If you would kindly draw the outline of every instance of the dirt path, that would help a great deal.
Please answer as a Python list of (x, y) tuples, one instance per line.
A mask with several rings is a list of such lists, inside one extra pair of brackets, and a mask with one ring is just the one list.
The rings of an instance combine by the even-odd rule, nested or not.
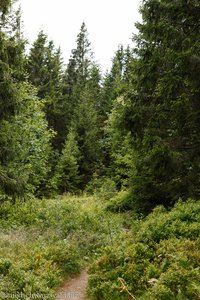
[(88, 274), (86, 270), (82, 270), (80, 274), (77, 276), (66, 281), (62, 287), (58, 290), (56, 300), (65, 300), (69, 299), (74, 300), (87, 300), (86, 297), (86, 291), (88, 280)]

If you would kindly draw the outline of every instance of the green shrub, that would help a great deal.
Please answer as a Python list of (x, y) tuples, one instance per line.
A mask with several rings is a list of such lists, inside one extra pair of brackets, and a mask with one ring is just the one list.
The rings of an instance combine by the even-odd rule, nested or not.
[(166, 300), (170, 299), (181, 300), (196, 300), (200, 298), (200, 274), (199, 270), (200, 262), (200, 240), (199, 236), (200, 230), (200, 203), (189, 201), (186, 203), (179, 202), (170, 212), (162, 207), (157, 207), (144, 221), (139, 221), (140, 226), (134, 226), (134, 221), (130, 231), (125, 234), (121, 234), (112, 246), (108, 249), (103, 249), (99, 256), (93, 263), (90, 269), (89, 292), (91, 299), (100, 299), (104, 300), (125, 299), (150, 300), (161, 299)]
[(100, 247), (105, 246), (114, 242), (116, 233), (120, 231), (121, 223), (122, 219), (120, 215), (114, 215), (109, 212), (105, 212), (103, 208), (105, 205), (104, 199), (99, 201), (96, 197), (58, 197), (57, 199), (51, 200), (44, 200), (30, 199), (26, 202), (21, 202), (17, 201), (13, 206), (8, 202), (4, 202), (0, 208), (2, 218), (0, 224), (1, 231), (0, 236), (0, 293), (11, 294), (21, 293), (26, 294), (26, 299), (31, 298), (27, 296), (31, 293), (35, 293), (47, 295), (52, 293), (62, 280), (74, 273), (78, 273), (81, 267), (90, 259), (96, 257)]
[(111, 198), (117, 193), (117, 189), (115, 181), (108, 177), (94, 177), (89, 183), (86, 188), (85, 191), (90, 194), (96, 193), (97, 197), (101, 198), (105, 200), (109, 200)]
[(108, 204), (107, 205), (107, 210), (114, 212), (122, 212), (127, 211), (133, 209), (134, 206), (133, 205), (132, 196), (130, 192), (128, 191), (120, 191), (118, 194), (111, 198)]

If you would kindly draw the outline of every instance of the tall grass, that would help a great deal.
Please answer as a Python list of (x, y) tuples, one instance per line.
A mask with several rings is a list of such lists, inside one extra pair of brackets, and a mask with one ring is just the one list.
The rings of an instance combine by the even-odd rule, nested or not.
[(100, 248), (104, 247), (113, 242), (114, 231), (120, 230), (120, 216), (114, 216), (111, 219), (111, 213), (105, 213), (103, 209), (104, 205), (94, 197), (71, 197), (67, 196), (51, 200), (40, 200), (34, 199), (27, 202), (17, 202), (14, 206), (8, 202), (3, 204), (0, 208), (0, 213), (1, 217), (0, 224), (0, 296), (9, 298), (14, 294), (16, 299), (19, 293), (26, 295), (26, 299), (32, 299), (32, 294), (45, 295), (51, 300), (51, 293), (55, 293), (55, 289), (62, 281), (66, 277), (78, 272), (88, 261), (97, 256)]

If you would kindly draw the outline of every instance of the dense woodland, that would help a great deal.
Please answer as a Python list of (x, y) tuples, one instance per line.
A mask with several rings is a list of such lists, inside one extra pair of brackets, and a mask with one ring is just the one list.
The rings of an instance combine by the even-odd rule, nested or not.
[(119, 47), (113, 57), (111, 70), (102, 75), (100, 66), (95, 62), (90, 46), (86, 25), (83, 23), (77, 38), (76, 48), (72, 50), (67, 67), (63, 63), (61, 51), (55, 48), (54, 42), (49, 40), (47, 35), (42, 30), (26, 55), (25, 48), (26, 44), (21, 27), (21, 10), (14, 11), (10, 10), (10, 1), (1, 1), (1, 29), (0, 36), (1, 80), (0, 99), (1, 103), (0, 144), (0, 184), (2, 201), (8, 197), (14, 200), (32, 194), (41, 197), (68, 192), (75, 193), (86, 190), (98, 189), (102, 185), (118, 189), (130, 188), (131, 202), (127, 206), (135, 204), (146, 210), (162, 203), (168, 206), (176, 202), (179, 198), (186, 199), (190, 197), (198, 199), (199, 195), (200, 165), (200, 138), (199, 133), (200, 107), (199, 103), (200, 89), (199, 85), (200, 65), (199, 55), (200, 9), (197, 1), (152, 1), (143, 1), (141, 9), (143, 22), (136, 25), (139, 31), (138, 35), (134, 37), (135, 49)]
[[(96, 62), (92, 51), (86, 24), (82, 24), (68, 63), (64, 64), (61, 52), (43, 31), (39, 31), (37, 38), (28, 51), (21, 20), (21, 10), (9, 0), (0, 0), (0, 7), (0, 213), (2, 230), (12, 230), (11, 241), (15, 230), (25, 231), (26, 241), (19, 239), (16, 245), (23, 244), (24, 250), (17, 250), (17, 246), (12, 246), (13, 254), (3, 260), (9, 244), (4, 241), (8, 234), (1, 238), (0, 269), (5, 287), (0, 286), (0, 292), (6, 290), (6, 284), (12, 284), (12, 292), (34, 291), (48, 294), (58, 283), (58, 274), (62, 268), (62, 276), (80, 270), (79, 257), (95, 256), (90, 272), (90, 296), (94, 300), (141, 299), (185, 300), (200, 298), (199, 273), (200, 258), (198, 253), (200, 226), (199, 212), (200, 184), (200, 0), (143, 0), (140, 9), (143, 22), (135, 24), (139, 33), (133, 36), (133, 48), (120, 45), (113, 56), (111, 69), (104, 74)], [(73, 196), (93, 195), (88, 204)], [(95, 204), (100, 205), (97, 198), (103, 199), (103, 208), (96, 212)], [(58, 195), (72, 195), (72, 199), (59, 200)], [(22, 258), (20, 262), (21, 273), (15, 265), (18, 256)], [(38, 231), (37, 238), (32, 228)], [(46, 275), (42, 277), (41, 268)], [(67, 239), (69, 246), (64, 247)]]

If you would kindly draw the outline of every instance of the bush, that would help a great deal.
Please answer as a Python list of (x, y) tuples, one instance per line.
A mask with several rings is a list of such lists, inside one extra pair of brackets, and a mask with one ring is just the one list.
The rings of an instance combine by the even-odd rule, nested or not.
[(117, 195), (110, 199), (109, 203), (107, 205), (107, 210), (114, 212), (124, 212), (130, 210), (132, 210), (134, 206), (133, 203), (132, 198), (132, 194), (128, 191), (120, 191)]
[(199, 236), (200, 228), (200, 203), (189, 201), (186, 203), (179, 202), (171, 211), (167, 211), (164, 207), (158, 207), (144, 220), (140, 222), (140, 228), (132, 226), (131, 231), (127, 234), (121, 234), (112, 246), (108, 250), (102, 249), (101, 253), (91, 266), (90, 270), (89, 291), (91, 299), (128, 299), (126, 298), (141, 300), (169, 299), (182, 300), (187, 299), (196, 300), (200, 298), (200, 274), (199, 270), (200, 262), (200, 240)]
[(21, 293), (26, 294), (26, 299), (32, 299), (28, 296), (31, 292), (46, 295), (52, 294), (61, 281), (73, 273), (78, 273), (80, 269), (91, 257), (95, 257), (101, 247), (113, 242), (116, 236), (116, 232), (120, 231), (120, 224), (121, 216), (112, 214), (103, 210), (103, 201), (99, 201), (94, 197), (58, 197), (57, 199), (51, 200), (43, 200), (31, 199), (26, 202), (17, 201), (14, 205), (8, 202), (4, 202), (0, 208), (1, 219), (0, 226), (1, 231), (0, 236), (0, 293), (7, 295)]
[(94, 177), (87, 186), (85, 190), (87, 193), (91, 194), (95, 193), (97, 196), (98, 197), (102, 199), (107, 200), (111, 199), (117, 192), (117, 189), (115, 181), (108, 177), (103, 177), (97, 178), (99, 177)]

